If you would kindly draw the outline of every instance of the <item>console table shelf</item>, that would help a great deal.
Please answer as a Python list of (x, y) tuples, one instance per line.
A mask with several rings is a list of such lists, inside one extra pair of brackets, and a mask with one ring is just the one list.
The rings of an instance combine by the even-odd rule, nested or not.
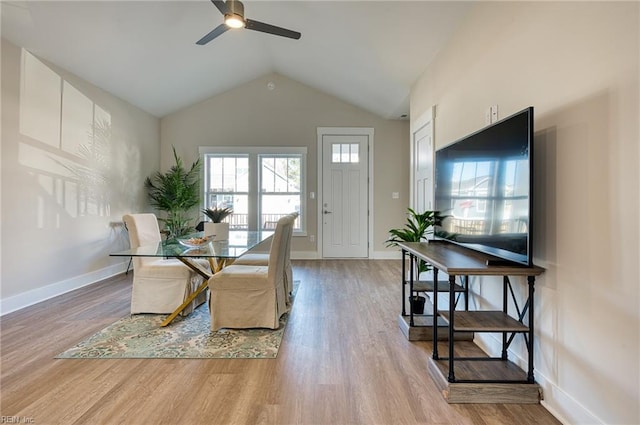
[[(540, 267), (505, 264), (492, 257), (443, 241), (424, 242), (403, 242), (398, 244), (403, 252), (403, 296), (406, 277), (404, 259), (409, 254), (411, 267), (419, 260), (425, 261), (433, 267), (433, 280), (439, 284), (430, 286), (433, 292), (449, 292), (448, 309), (438, 309), (438, 296), (433, 296), (433, 310), (439, 320), (432, 320), (433, 355), (429, 362), (429, 371), (449, 403), (475, 402), (486, 403), (532, 403), (540, 401), (540, 389), (534, 378), (534, 278), (545, 271)], [(468, 311), (468, 276), (503, 276), (503, 311)], [(502, 351), (500, 357), (459, 355), (459, 344), (475, 344), (465, 341), (456, 341), (456, 335), (472, 334), (476, 332), (502, 333)], [(516, 335), (523, 335), (528, 354), (528, 369), (524, 371), (508, 360), (508, 349)], [(508, 276), (523, 276), (527, 279), (528, 297), (522, 309), (518, 304)], [(440, 357), (438, 345), (442, 331), (441, 318), (446, 324), (448, 357)], [(457, 310), (457, 298), (463, 291), (465, 296), (465, 311)], [(408, 285), (412, 295), (419, 281), (414, 281), (413, 269), (411, 269)], [(438, 279), (439, 272), (445, 272), (449, 278), (444, 286)], [(510, 314), (508, 307), (509, 293), (517, 311)], [(460, 285), (455, 281), (458, 276), (462, 277), (464, 284)], [(410, 326), (414, 324), (411, 312)]]
[[(419, 280), (413, 282), (413, 292), (434, 292), (435, 285), (433, 280), (423, 281)], [(449, 292), (449, 281), (439, 281), (437, 285), (437, 292)], [(455, 292), (465, 292), (465, 288), (461, 285), (455, 284), (454, 289)]]
[[(456, 354), (472, 358), (472, 360), (456, 360), (456, 367), (457, 383), (451, 383), (446, 379), (449, 364), (446, 359), (435, 360), (430, 358), (428, 362), (428, 370), (438, 388), (448, 403), (501, 403), (538, 404), (542, 395), (539, 385), (526, 383), (527, 373), (510, 361), (479, 360), (485, 354), (471, 341), (456, 341)], [(476, 379), (491, 380), (508, 380), (508, 383), (475, 383)]]
[[(529, 332), (529, 327), (501, 311), (456, 311), (455, 316), (454, 332), (475, 332)], [(448, 324), (450, 315), (448, 311), (438, 311), (439, 314)]]

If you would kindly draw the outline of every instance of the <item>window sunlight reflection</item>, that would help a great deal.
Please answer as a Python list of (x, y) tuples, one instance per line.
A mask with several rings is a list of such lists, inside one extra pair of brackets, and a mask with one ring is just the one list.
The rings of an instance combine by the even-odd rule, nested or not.
[(39, 228), (60, 226), (62, 216), (73, 219), (82, 216), (110, 216), (111, 130), (111, 116), (109, 112), (97, 105), (87, 96), (26, 50), (22, 49), (19, 130), (24, 137), (19, 144), (19, 162), (26, 167), (41, 189), (37, 203)]

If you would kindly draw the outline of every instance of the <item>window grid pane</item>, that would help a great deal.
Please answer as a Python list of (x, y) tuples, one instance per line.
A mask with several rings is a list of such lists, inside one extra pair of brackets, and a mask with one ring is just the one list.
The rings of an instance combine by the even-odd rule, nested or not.
[(359, 146), (356, 142), (355, 144), (351, 144), (350, 149), (351, 156), (350, 157), (350, 162), (353, 163), (358, 163), (359, 161)]
[(332, 144), (332, 162), (335, 163), (340, 163), (340, 156), (341, 148), (340, 144)]
[(288, 192), (300, 192), (300, 186), (301, 188), (300, 180), (300, 176), (301, 162), (300, 158), (288, 158), (288, 164), (289, 168), (288, 170), (288, 174), (290, 177), (288, 187)]
[(209, 187), (209, 191), (221, 191), (223, 186), (222, 171), (222, 158), (217, 157), (213, 157), (209, 159), (209, 168), (208, 166), (209, 174), (208, 172), (210, 182)]
[(236, 180), (237, 184), (236, 189), (237, 192), (248, 192), (249, 188), (249, 160), (246, 156), (237, 158), (236, 173)]
[(342, 144), (341, 147), (341, 162), (346, 163), (350, 162), (350, 145), (348, 144)]

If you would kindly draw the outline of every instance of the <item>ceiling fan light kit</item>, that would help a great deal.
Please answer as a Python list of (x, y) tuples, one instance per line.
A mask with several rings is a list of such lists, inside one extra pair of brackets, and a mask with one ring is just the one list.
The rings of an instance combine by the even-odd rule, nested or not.
[(240, 18), (234, 15), (226, 15), (225, 18), (225, 24), (229, 27), (234, 29), (241, 28), (245, 27), (245, 21)]
[(230, 28), (242, 28), (294, 39), (300, 39), (301, 33), (261, 22), (244, 18), (244, 6), (240, 0), (211, 0), (216, 7), (224, 16), (224, 23), (215, 28), (195, 43), (199, 45), (204, 45), (225, 32)]

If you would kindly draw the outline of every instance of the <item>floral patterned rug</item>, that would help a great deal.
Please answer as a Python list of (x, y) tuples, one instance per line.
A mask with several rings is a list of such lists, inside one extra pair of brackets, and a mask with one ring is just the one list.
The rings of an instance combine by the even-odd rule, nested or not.
[(210, 331), (210, 318), (208, 306), (204, 303), (187, 317), (178, 316), (167, 328), (159, 326), (167, 315), (143, 314), (130, 316), (119, 320), (101, 331), (55, 357), (61, 359), (86, 358), (106, 359), (121, 358), (175, 358), (192, 359), (235, 358), (276, 358), (289, 314), (284, 314), (280, 320), (280, 326), (277, 330), (265, 329), (222, 329), (216, 332)]

